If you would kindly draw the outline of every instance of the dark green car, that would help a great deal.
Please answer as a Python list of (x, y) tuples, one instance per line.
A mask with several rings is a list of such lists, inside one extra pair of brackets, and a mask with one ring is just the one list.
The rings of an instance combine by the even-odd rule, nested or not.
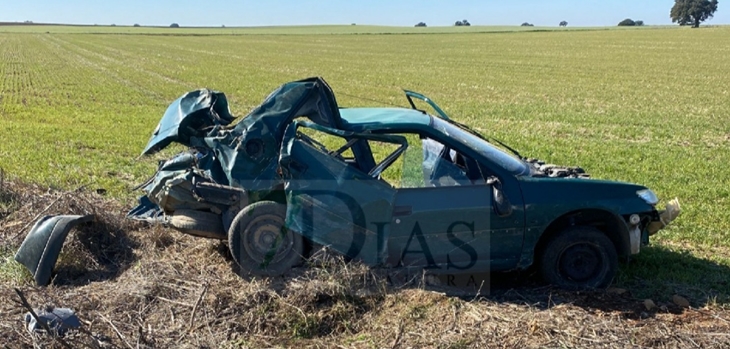
[[(234, 125), (224, 94), (208, 90), (192, 91), (171, 105), (143, 153), (151, 154), (174, 142), (190, 146), (190, 150), (160, 164), (157, 174), (143, 186), (147, 195), (141, 198), (140, 206), (129, 212), (131, 218), (166, 224), (192, 235), (228, 240), (233, 257), (244, 271), (260, 275), (278, 275), (301, 263), (315, 246), (324, 245), (346, 256), (376, 267), (428, 269), (430, 273), (469, 273), (523, 269), (536, 264), (547, 281), (565, 287), (606, 287), (615, 276), (619, 257), (637, 254), (650, 237), (679, 214), (678, 202), (672, 201), (664, 211), (657, 211), (655, 193), (637, 184), (591, 179), (581, 168), (556, 166), (522, 156), (497, 140), (490, 140), (451, 119), (434, 103), (419, 93), (405, 91), (411, 108), (340, 108), (327, 84), (319, 77), (285, 84), (274, 92), (257, 108)], [(420, 103), (433, 112), (418, 110)]]

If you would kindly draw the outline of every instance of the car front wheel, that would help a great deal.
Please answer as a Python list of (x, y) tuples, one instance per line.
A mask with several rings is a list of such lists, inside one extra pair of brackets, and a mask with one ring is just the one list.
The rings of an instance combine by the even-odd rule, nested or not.
[(271, 201), (262, 201), (247, 206), (238, 213), (231, 224), (228, 234), (229, 248), (234, 259), (244, 272), (264, 276), (276, 276), (284, 274), (301, 261), (303, 250), (303, 239), (301, 235), (287, 229), (285, 225), (286, 205)]
[(612, 242), (603, 232), (591, 227), (571, 227), (558, 234), (547, 245), (540, 256), (539, 267), (543, 278), (550, 283), (557, 286), (570, 289), (593, 288), (604, 288), (608, 286), (615, 276), (618, 266), (618, 259), (616, 250)]

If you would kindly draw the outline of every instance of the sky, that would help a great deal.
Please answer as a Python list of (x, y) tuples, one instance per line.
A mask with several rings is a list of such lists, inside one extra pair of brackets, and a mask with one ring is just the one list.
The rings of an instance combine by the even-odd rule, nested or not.
[[(473, 25), (518, 25), (526, 21), (537, 26), (555, 26), (564, 19), (571, 26), (613, 26), (624, 19), (642, 20), (648, 25), (661, 25), (672, 24), (668, 14), (675, 0), (423, 0), (217, 0), (5, 0), (0, 0), (0, 22), (20, 22), (28, 20), (38, 23), (54, 23), (116, 25), (168, 25), (174, 22), (184, 26), (261, 26), (284, 25), (361, 24), (399, 26), (411, 26), (422, 21), (431, 26), (451, 26), (455, 21), (466, 19)], [(725, 2), (721, 0), (715, 16), (705, 24), (730, 24), (730, 8), (724, 10)]]

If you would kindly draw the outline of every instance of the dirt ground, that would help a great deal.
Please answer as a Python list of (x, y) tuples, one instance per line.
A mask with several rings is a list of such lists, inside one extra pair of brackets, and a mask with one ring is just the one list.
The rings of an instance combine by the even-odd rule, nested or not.
[[(93, 190), (61, 191), (5, 181), (0, 187), (0, 346), (8, 348), (52, 347), (59, 348), (221, 348), (246, 347), (439, 348), (493, 347), (498, 348), (575, 347), (607, 348), (622, 347), (691, 348), (730, 347), (730, 311), (719, 305), (681, 307), (670, 300), (652, 305), (633, 297), (630, 290), (616, 289), (586, 292), (567, 292), (545, 286), (524, 275), (504, 274), (492, 278), (489, 295), (464, 293), (421, 277), (404, 279), (323, 253), (283, 278), (258, 279), (239, 276), (224, 242), (189, 237), (169, 229), (149, 226), (123, 219), (127, 208)], [(71, 231), (60, 257), (51, 286), (35, 287), (29, 274), (12, 260), (12, 255), (35, 220), (46, 214), (82, 214), (95, 213), (96, 221)], [(76, 311), (84, 326), (60, 339), (26, 332), (23, 320), (27, 310), (20, 304), (17, 288), (34, 308), (46, 306), (68, 307)]]

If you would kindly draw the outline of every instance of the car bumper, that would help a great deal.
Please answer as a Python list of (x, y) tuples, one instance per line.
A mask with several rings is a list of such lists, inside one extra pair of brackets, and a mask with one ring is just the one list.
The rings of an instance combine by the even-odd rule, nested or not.
[(675, 198), (669, 202), (664, 210), (655, 213), (652, 221), (647, 224), (635, 223), (627, 222), (629, 230), (630, 250), (630, 254), (634, 255), (639, 253), (642, 245), (647, 245), (649, 241), (649, 237), (655, 234), (675, 220), (681, 211), (681, 208), (678, 199)]
[(677, 198), (676, 198), (667, 203), (665, 210), (659, 212), (659, 219), (653, 221), (648, 225), (646, 229), (649, 236), (656, 234), (657, 232), (665, 227), (678, 217), (681, 211), (681, 207)]

